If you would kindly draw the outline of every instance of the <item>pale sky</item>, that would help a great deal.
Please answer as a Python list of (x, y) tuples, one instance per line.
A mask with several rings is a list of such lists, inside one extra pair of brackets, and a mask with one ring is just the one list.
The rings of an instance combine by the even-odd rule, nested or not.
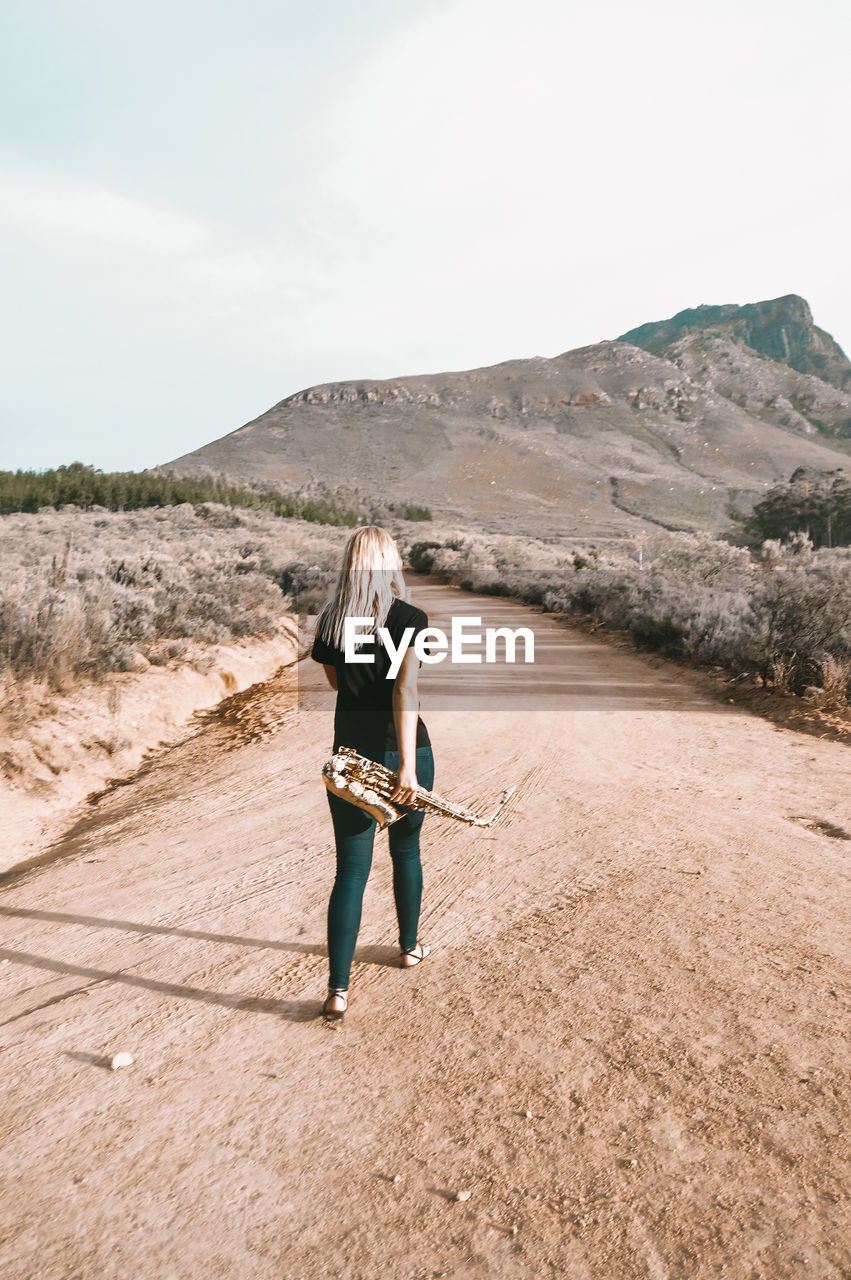
[(517, 357), (558, 354), (700, 303), (743, 303), (795, 292), (809, 299), (817, 323), (851, 349), (849, 114), (850, 5), (844, 0), (715, 0), (711, 5), (665, 0), (301, 0), (5, 0), (0, 11), (0, 267), (1, 279), (0, 469), (54, 466), (77, 459), (106, 469), (138, 469), (164, 462), (233, 430), (287, 395), (318, 382), (467, 369)]

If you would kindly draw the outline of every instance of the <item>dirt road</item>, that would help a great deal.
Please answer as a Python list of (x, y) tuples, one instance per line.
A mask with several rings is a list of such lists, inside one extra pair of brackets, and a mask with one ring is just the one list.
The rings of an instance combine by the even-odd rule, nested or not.
[[(378, 839), (345, 1026), (334, 1032), (316, 1018), (326, 979), (324, 917), (333, 871), (333, 843), (319, 768), (329, 749), (333, 698), (314, 663), (288, 673), (228, 703), (193, 735), (99, 801), (40, 862), (2, 879), (1, 1048), (4, 1086), (0, 1267), (5, 1280), (255, 1280), (567, 1277), (571, 1280), (848, 1277), (851, 1264), (844, 1164), (848, 1150), (848, 981), (849, 755), (846, 747), (784, 731), (712, 697), (697, 677), (605, 644), (508, 602), (470, 598), (429, 584), (416, 597), (439, 625), (459, 606), (502, 624), (535, 626), (541, 658), (521, 695), (501, 686), (491, 699), (465, 696), (438, 667), (423, 673), (423, 708), (439, 762), (435, 789), (451, 797), (492, 799), (506, 783), (522, 784), (501, 825), (485, 832), (429, 818), (424, 829), (425, 908), (421, 931), (434, 954), (414, 971), (398, 969), (386, 837)], [(111, 1072), (108, 1059), (126, 1050), (134, 1065)]]

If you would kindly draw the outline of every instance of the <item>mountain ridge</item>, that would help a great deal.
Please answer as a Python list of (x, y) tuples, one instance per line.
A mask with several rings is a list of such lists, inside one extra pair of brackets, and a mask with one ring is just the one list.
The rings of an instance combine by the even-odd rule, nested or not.
[[(673, 319), (632, 330), (661, 352), (622, 339), (596, 343), (553, 356), (516, 359), (474, 370), (324, 383), (294, 392), (242, 427), (155, 470), (215, 473), (292, 488), (321, 484), (354, 488), (369, 498), (428, 505), (436, 516), (495, 529), (601, 537), (632, 535), (651, 524), (720, 533), (730, 529), (733, 516), (748, 512), (770, 484), (801, 466), (826, 471), (844, 463), (851, 448), (851, 390), (766, 356), (742, 341), (754, 319), (728, 307), (714, 309), (704, 329)], [(785, 306), (770, 304), (763, 330), (806, 318), (799, 306)], [(841, 372), (838, 345), (831, 369)]]
[(758, 354), (805, 373), (813, 374), (843, 390), (851, 384), (851, 364), (842, 349), (828, 333), (815, 325), (809, 305), (801, 295), (791, 294), (778, 298), (741, 306), (737, 304), (706, 305), (684, 310), (667, 320), (646, 323), (621, 335), (617, 340), (629, 342), (655, 354), (664, 354), (680, 337), (697, 332), (725, 338), (740, 346), (746, 346)]

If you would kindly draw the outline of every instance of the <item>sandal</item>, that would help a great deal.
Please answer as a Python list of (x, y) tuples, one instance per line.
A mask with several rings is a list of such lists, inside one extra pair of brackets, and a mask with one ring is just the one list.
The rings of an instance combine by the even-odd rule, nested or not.
[(413, 948), (401, 951), (401, 966), (404, 968), (409, 968), (418, 964), (428, 956), (431, 950), (430, 946), (425, 945), (418, 941)]
[[(343, 1020), (347, 1007), (348, 993), (346, 989), (328, 988), (328, 995), (322, 1006), (322, 1015), (327, 1023), (339, 1025)], [(342, 1002), (342, 1009), (328, 1007), (333, 1001)]]

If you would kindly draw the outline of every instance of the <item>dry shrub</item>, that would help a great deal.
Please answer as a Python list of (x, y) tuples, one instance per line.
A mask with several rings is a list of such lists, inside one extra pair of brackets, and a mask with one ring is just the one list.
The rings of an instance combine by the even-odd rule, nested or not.
[(314, 564), (310, 565), (298, 562), (275, 573), (274, 578), (295, 611), (304, 614), (313, 614), (318, 613), (332, 592), (337, 576), (336, 568)]
[(189, 641), (216, 643), (276, 633), (279, 617), (292, 607), (283, 587), (288, 568), (295, 562), (308, 562), (310, 585), (315, 587), (338, 559), (347, 531), (280, 519), (266, 512), (232, 511), (212, 503), (198, 509), (184, 503), (165, 512), (140, 510), (131, 514), (75, 511), (0, 516), (0, 684), (20, 690), (32, 684), (64, 692), (80, 679), (99, 679), (109, 671), (125, 671), (179, 657)]
[(777, 692), (785, 694), (791, 692), (791, 682), (797, 666), (796, 655), (793, 654), (789, 656), (778, 655), (771, 659), (769, 665), (769, 678), (774, 688)]
[(627, 631), (637, 645), (679, 660), (725, 667), (737, 674), (748, 670), (780, 689), (797, 693), (820, 680), (826, 654), (839, 665), (851, 660), (851, 558), (845, 550), (815, 552), (803, 534), (786, 543), (767, 543), (761, 557), (703, 535), (662, 534), (642, 539), (641, 565), (623, 549), (547, 547), (532, 539), (517, 540), (513, 549), (506, 548), (504, 539), (435, 531), (432, 539), (411, 546), (411, 560), (419, 567), (473, 590), (513, 595), (553, 611), (585, 614), (593, 624)]
[(771, 677), (770, 665), (776, 660), (789, 660), (796, 655), (798, 660), (794, 674), (789, 679), (789, 688), (798, 693), (820, 679), (822, 661), (826, 655), (843, 661), (851, 657), (851, 578), (843, 561), (821, 554), (821, 560), (805, 566), (782, 565), (761, 574), (753, 586), (750, 597), (754, 618), (749, 654), (750, 664), (767, 677)]
[(851, 692), (851, 659), (839, 659), (828, 655), (821, 661), (821, 690), (820, 705), (826, 710), (844, 710), (848, 705)]

